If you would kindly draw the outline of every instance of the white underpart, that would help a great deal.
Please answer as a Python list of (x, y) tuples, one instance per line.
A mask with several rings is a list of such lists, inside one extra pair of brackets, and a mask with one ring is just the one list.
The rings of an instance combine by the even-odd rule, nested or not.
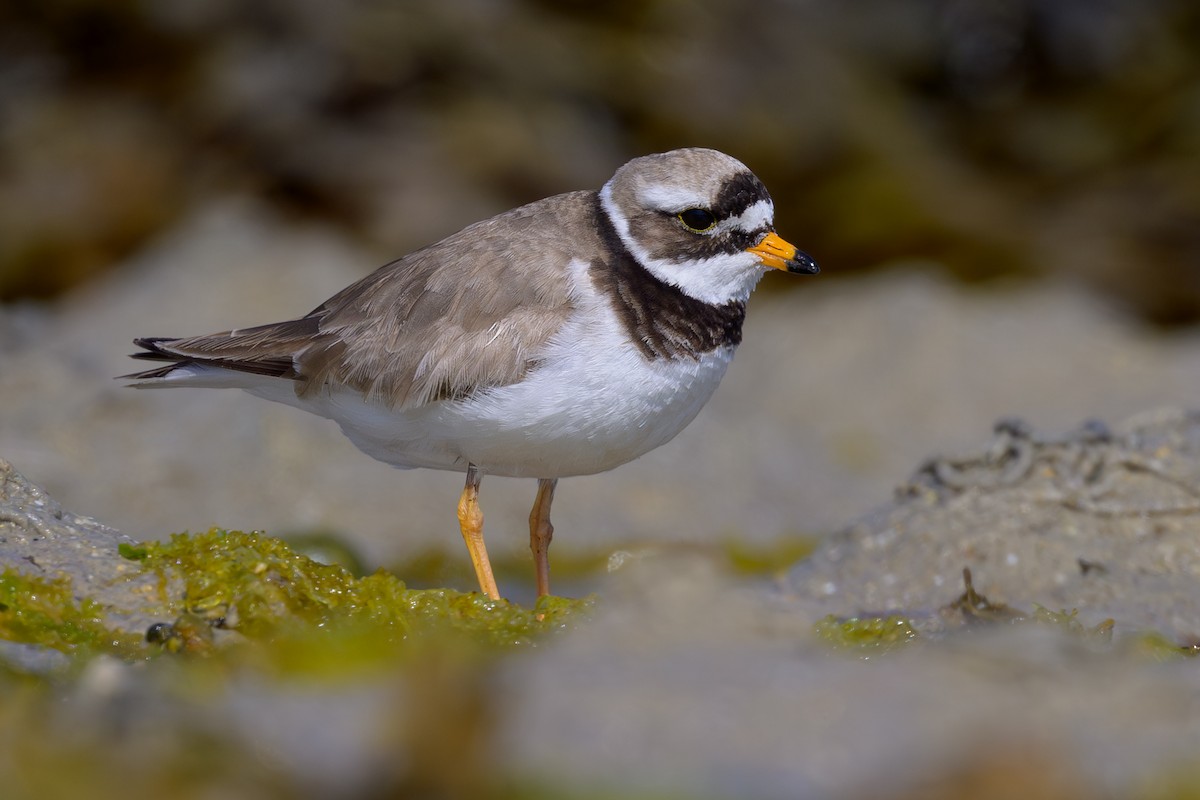
[[(766, 270), (757, 256), (744, 252), (720, 255), (677, 263), (652, 257), (646, 248), (642, 247), (631, 234), (629, 222), (612, 200), (610, 181), (600, 192), (601, 205), (613, 224), (622, 242), (642, 265), (657, 278), (680, 289), (691, 297), (715, 305), (723, 305), (732, 301), (745, 301)], [(677, 190), (669, 190), (662, 187), (649, 187), (638, 199), (668, 213), (693, 207), (704, 207), (708, 201)], [(764, 212), (769, 225), (774, 209), (760, 200), (739, 217), (724, 221), (731, 227), (734, 219), (746, 219), (753, 210), (753, 219), (761, 219)], [(762, 227), (761, 223), (744, 229), (749, 231)], [(670, 205), (657, 205), (661, 201)]]
[(297, 397), (293, 381), (208, 367), (184, 367), (157, 384), (241, 388), (257, 396), (293, 406), (335, 420), (350, 440), (367, 454), (397, 467), (463, 470), (472, 462), (485, 473), (509, 476), (549, 478), (596, 473), (617, 467), (669, 441), (694, 419), (720, 383), (735, 349), (727, 346), (694, 358), (647, 359), (632, 341), (611, 307), (610, 299), (595, 289), (588, 274), (589, 262), (574, 261), (569, 270), (578, 309), (540, 354), (540, 364), (519, 383), (486, 391), (465, 400), (447, 400), (403, 410), (365, 401), (360, 391), (335, 386), (306, 397)]

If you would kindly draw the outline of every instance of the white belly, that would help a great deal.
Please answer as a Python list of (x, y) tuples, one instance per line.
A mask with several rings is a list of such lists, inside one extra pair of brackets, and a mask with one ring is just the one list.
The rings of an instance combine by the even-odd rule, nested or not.
[(649, 361), (613, 327), (595, 320), (570, 322), (546, 354), (541, 365), (516, 384), (487, 391), (466, 400), (438, 402), (402, 411), (364, 403), (359, 393), (344, 391), (292, 403), (336, 420), (355, 445), (377, 459), (402, 468), (420, 467), (462, 470), (471, 462), (486, 473), (517, 477), (562, 477), (603, 472), (633, 459), (669, 441), (693, 420), (721, 381), (734, 350), (726, 347), (696, 359), (686, 358)]

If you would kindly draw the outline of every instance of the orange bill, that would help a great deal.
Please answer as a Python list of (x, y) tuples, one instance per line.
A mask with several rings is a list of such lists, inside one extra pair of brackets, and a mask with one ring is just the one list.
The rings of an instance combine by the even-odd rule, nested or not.
[(758, 256), (764, 266), (793, 273), (816, 274), (820, 271), (814, 259), (783, 239), (773, 232), (769, 232), (756, 246), (750, 248), (746, 251)]

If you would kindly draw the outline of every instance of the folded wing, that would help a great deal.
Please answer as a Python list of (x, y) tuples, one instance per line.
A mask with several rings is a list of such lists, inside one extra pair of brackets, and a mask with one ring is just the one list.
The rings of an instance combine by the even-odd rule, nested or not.
[(571, 312), (570, 282), (566, 274), (570, 258), (561, 235), (550, 236), (543, 226), (529, 224), (531, 217), (554, 211), (540, 206), (570, 199), (569, 195), (522, 208), (472, 226), (436, 244), (387, 265), (350, 286), (300, 319), (194, 337), (135, 339), (141, 350), (133, 358), (164, 362), (163, 366), (126, 376), (139, 385), (239, 386), (270, 378), (293, 381), (299, 397), (346, 386), (369, 399), (396, 408), (410, 407), (437, 400), (467, 397), (483, 389), (511, 384), (523, 378)]

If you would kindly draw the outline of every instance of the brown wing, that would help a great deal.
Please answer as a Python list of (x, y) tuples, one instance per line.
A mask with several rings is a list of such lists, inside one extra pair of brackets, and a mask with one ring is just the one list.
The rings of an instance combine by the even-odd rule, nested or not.
[(465, 397), (481, 389), (515, 383), (536, 363), (539, 352), (567, 319), (572, 307), (567, 267), (586, 225), (572, 224), (592, 193), (582, 192), (549, 198), (471, 226), (435, 244), (385, 266), (347, 288), (299, 320), (180, 340), (138, 340), (149, 351), (141, 357), (207, 363), (231, 369), (294, 378), (301, 397), (333, 384), (346, 385), (392, 407), (411, 407), (438, 399)]

